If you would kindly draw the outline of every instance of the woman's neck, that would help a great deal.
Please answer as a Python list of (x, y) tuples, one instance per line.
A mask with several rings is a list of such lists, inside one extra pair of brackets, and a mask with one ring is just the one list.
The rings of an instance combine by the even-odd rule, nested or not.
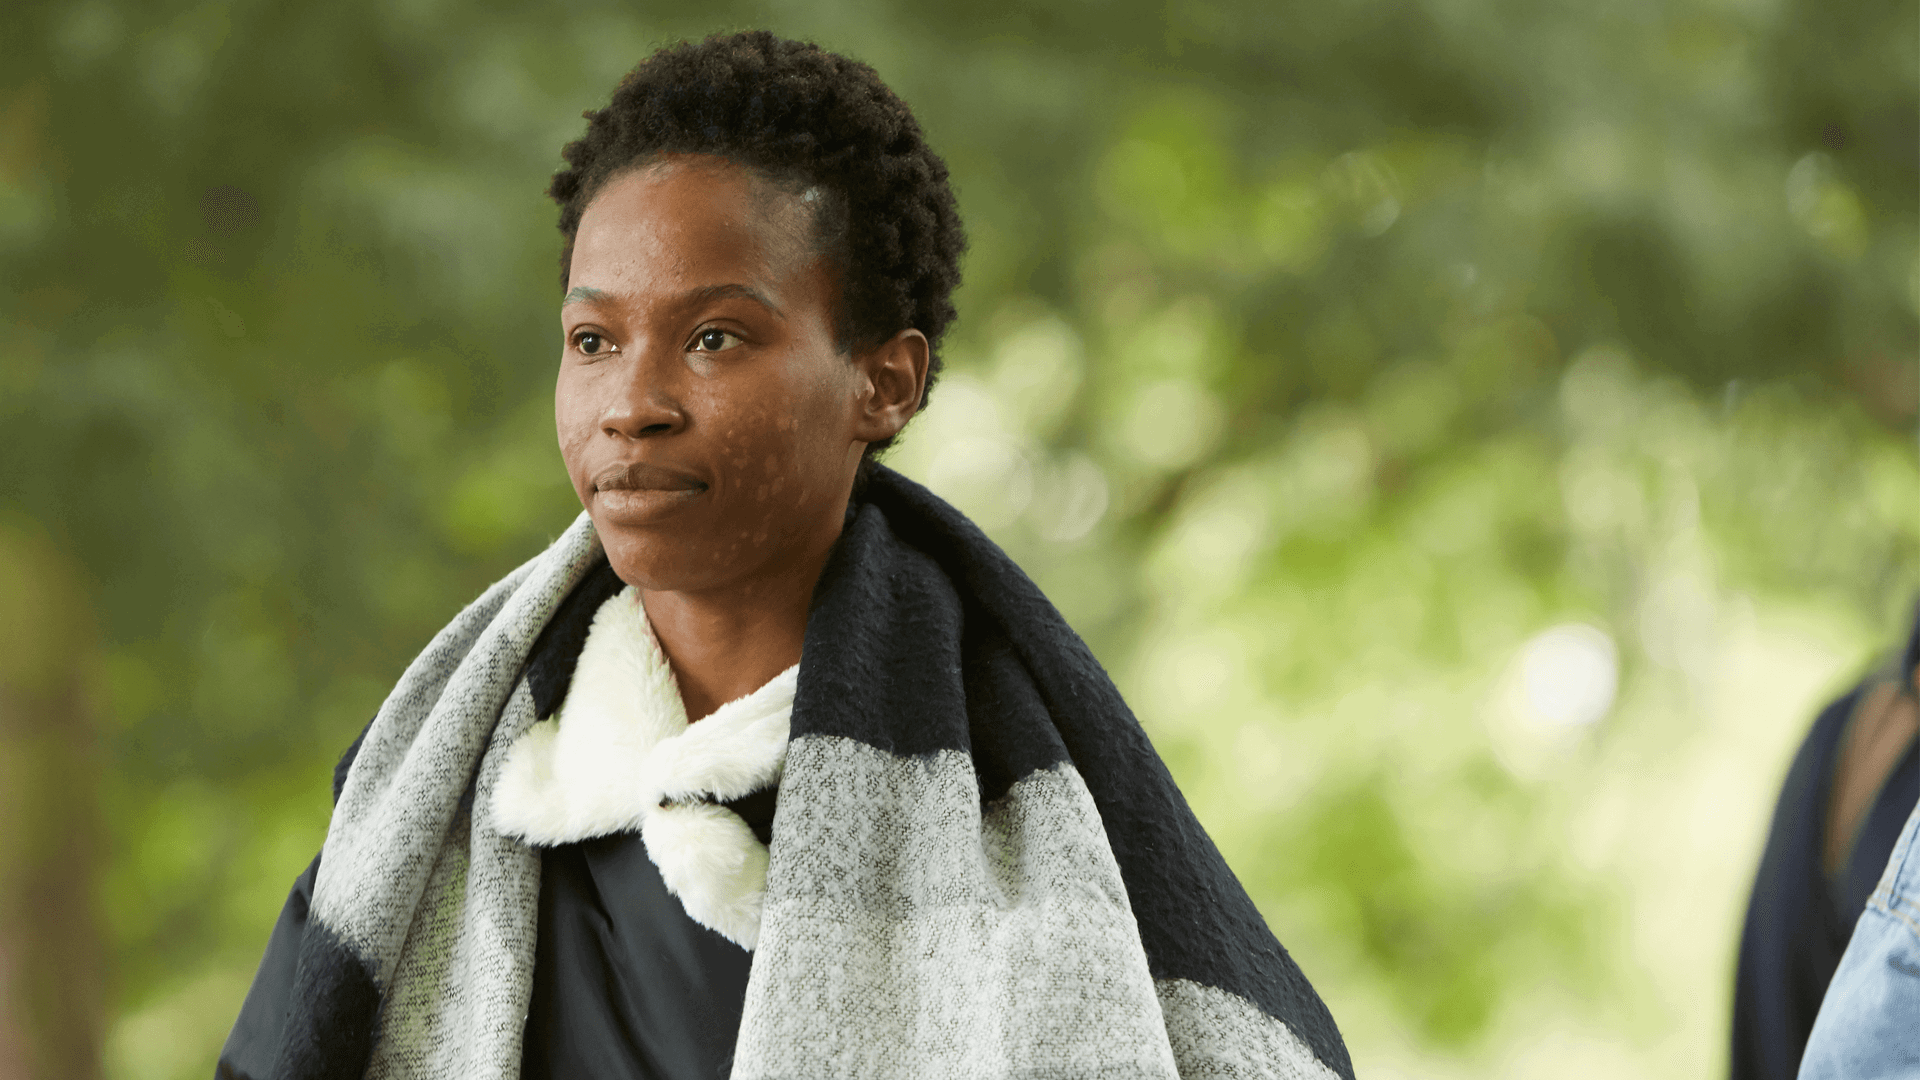
[(831, 546), (831, 541), (814, 553), (786, 560), (774, 572), (713, 590), (641, 592), (647, 617), (676, 678), (689, 722), (705, 717), (725, 703), (751, 693), (800, 659), (813, 592)]

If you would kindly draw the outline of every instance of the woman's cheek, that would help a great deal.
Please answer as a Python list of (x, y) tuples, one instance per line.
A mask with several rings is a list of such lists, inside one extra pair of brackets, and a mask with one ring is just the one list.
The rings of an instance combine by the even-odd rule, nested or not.
[(586, 458), (587, 449), (591, 441), (591, 431), (584, 431), (580, 425), (567, 422), (568, 418), (563, 412), (557, 422), (559, 447), (569, 479), (583, 505), (590, 504), (590, 479), (587, 475), (589, 468)]

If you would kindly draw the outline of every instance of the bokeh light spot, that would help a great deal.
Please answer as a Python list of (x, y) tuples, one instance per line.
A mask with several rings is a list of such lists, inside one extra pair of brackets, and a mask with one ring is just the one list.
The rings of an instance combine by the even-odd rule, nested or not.
[(1618, 681), (1618, 654), (1610, 635), (1590, 625), (1573, 623), (1552, 627), (1528, 641), (1520, 653), (1520, 674), (1528, 717), (1538, 723), (1563, 726), (1586, 726), (1603, 718), (1613, 705)]

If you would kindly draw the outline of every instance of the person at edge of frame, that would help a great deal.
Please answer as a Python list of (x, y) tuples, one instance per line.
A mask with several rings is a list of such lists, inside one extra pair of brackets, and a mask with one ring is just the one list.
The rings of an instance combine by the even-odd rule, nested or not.
[(1920, 921), (1920, 807), (1917, 803), (1861, 916), (1823, 1000), (1800, 1065), (1799, 1080), (1909, 1080), (1920, 1075)]
[(1803, 1055), (1828, 988), (1920, 794), (1920, 609), (1904, 649), (1820, 712), (1791, 763), (1773, 818), (1745, 919), (1738, 955), (1733, 1011), (1731, 1071), (1732, 1080), (1790, 1080), (1800, 1073)]
[(683, 1080), (762, 1077), (1239, 1076), (1353, 1079), (1334, 1019), (1221, 858), (1101, 666), (1029, 578), (955, 508), (874, 460), (927, 400), (965, 244), (946, 169), (907, 108), (865, 64), (760, 31), (663, 48), (625, 77), (552, 181), (565, 243), (555, 419), (563, 460), (585, 510), (558, 539), (463, 610), (413, 662), (335, 772), (335, 807), (321, 854), (295, 884), (216, 1069), (232, 1080), (348, 1078)]

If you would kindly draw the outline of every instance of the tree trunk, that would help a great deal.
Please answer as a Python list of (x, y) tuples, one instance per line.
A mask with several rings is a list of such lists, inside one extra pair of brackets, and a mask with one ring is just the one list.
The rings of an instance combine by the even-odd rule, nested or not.
[(93, 1080), (99, 1076), (104, 1000), (104, 953), (94, 883), (101, 831), (98, 820), (99, 733), (96, 722), (100, 676), (87, 595), (71, 562), (37, 530), (0, 524), (0, 1080)]

